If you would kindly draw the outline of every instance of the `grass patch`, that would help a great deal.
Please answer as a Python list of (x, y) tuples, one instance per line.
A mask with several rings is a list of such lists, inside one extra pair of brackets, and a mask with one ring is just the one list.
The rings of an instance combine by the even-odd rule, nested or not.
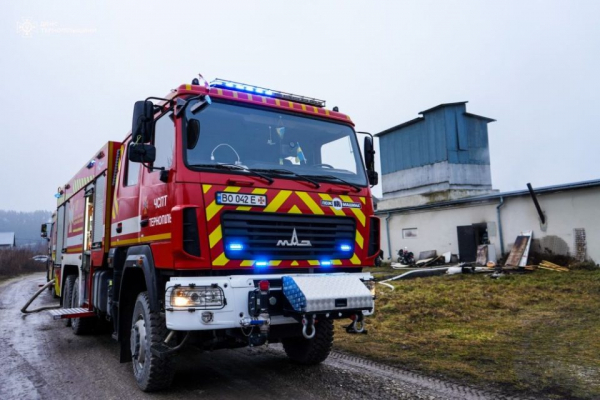
[(490, 384), (512, 390), (537, 393), (556, 398), (563, 397), (591, 399), (600, 397), (600, 270), (580, 270), (564, 273), (541, 271), (525, 275), (511, 275), (494, 281), (486, 275), (462, 275), (435, 277), (393, 283), (394, 292), (379, 285), (376, 314), (367, 320), (368, 335), (347, 335), (340, 324), (336, 326), (335, 349), (351, 352), (406, 369), (420, 370), (425, 373), (444, 376), (484, 386)]

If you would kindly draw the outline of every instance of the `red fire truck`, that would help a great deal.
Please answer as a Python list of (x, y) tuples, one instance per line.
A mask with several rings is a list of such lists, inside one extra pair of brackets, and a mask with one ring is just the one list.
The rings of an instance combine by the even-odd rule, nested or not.
[(220, 79), (210, 82), (195, 78), (191, 84), (181, 85), (164, 98), (150, 97), (134, 105), (132, 130), (122, 142), (109, 142), (99, 149), (72, 179), (59, 188), (55, 223), (51, 236), (56, 294), (60, 296), (62, 308), (50, 311), (54, 319), (63, 319), (77, 336), (108, 324), (120, 346), (120, 362), (132, 362), (137, 385), (146, 392), (169, 387), (174, 373), (174, 353), (188, 344), (204, 349), (234, 348), (280, 342), (290, 359), (303, 364), (315, 364), (327, 359), (333, 340), (333, 319), (347, 319), (349, 334), (364, 331), (364, 318), (374, 312), (374, 286), (370, 272), (362, 270), (373, 265), (379, 250), (379, 221), (374, 215), (370, 187), (377, 183), (372, 136), (365, 135), (363, 160), (351, 119), (334, 108), (330, 111), (321, 100)]

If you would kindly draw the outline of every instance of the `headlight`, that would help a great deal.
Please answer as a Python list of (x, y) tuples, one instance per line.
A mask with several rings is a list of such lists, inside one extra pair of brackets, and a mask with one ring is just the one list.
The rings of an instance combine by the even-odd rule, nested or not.
[(211, 309), (223, 308), (225, 304), (225, 298), (223, 290), (217, 286), (181, 286), (173, 288), (170, 295), (170, 305), (175, 308), (180, 307), (188, 308)]

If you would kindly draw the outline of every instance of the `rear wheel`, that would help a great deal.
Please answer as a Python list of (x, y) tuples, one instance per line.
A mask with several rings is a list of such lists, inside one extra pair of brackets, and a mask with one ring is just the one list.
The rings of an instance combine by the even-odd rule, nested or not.
[[(72, 302), (72, 294), (75, 282), (76, 278), (77, 279), (75, 275), (70, 275), (65, 278), (64, 282), (64, 286), (62, 289), (63, 300), (62, 303), (62, 308), (66, 309), (71, 308)], [(71, 319), (65, 319), (65, 326), (71, 326)]]
[(333, 321), (327, 319), (323, 319), (316, 322), (314, 326), (316, 330), (315, 336), (311, 339), (305, 339), (304, 337), (290, 338), (282, 340), (283, 347), (289, 358), (298, 363), (306, 365), (315, 365), (324, 361), (329, 355), (332, 349), (334, 333), (333, 328)]
[[(72, 330), (75, 335), (80, 335), (91, 332), (94, 329), (97, 319), (96, 317), (88, 317), (84, 318), (72, 318), (71, 323)], [(72, 301), (71, 303), (72, 307), (79, 307), (79, 278), (77, 278), (74, 283), (72, 291)]]
[(152, 354), (151, 349), (152, 345), (161, 343), (165, 339), (167, 331), (164, 318), (157, 312), (151, 312), (149, 300), (147, 292), (142, 292), (138, 296), (136, 301), (132, 318), (132, 325), (130, 342), (134, 375), (138, 385), (142, 390), (148, 392), (155, 391), (167, 388), (171, 385), (174, 376), (175, 368), (175, 364), (173, 358), (167, 355), (163, 359), (156, 355)]

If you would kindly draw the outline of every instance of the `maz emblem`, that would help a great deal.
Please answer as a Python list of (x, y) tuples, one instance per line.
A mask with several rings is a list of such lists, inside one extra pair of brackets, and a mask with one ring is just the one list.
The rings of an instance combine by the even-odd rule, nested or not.
[(312, 247), (312, 245), (310, 241), (309, 240), (305, 240), (299, 241), (297, 236), (296, 229), (294, 228), (292, 236), (291, 241), (285, 240), (279, 240), (276, 245), (276, 246), (280, 246), (291, 247), (295, 246)]

